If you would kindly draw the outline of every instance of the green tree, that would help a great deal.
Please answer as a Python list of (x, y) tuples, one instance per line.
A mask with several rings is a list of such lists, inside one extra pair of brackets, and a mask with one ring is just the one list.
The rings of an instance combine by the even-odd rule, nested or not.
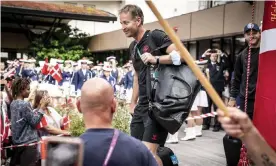
[(88, 45), (89, 39), (88, 34), (84, 33), (80, 33), (80, 30), (76, 28), (71, 28), (70, 26), (66, 25), (55, 31), (50, 35), (48, 34), (50, 33), (45, 33), (35, 38), (34, 39), (31, 43), (29, 48), (35, 54), (38, 59), (53, 58), (60, 58), (64, 60), (77, 60), (82, 58), (83, 57), (90, 55), (90, 52), (86, 49)]

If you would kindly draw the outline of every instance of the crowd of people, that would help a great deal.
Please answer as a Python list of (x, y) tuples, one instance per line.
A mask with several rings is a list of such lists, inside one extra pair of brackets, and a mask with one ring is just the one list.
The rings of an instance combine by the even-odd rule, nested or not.
[[(120, 21), (124, 35), (136, 39), (131, 43), (130, 50), (131, 60), (121, 68), (117, 67), (116, 57), (108, 57), (106, 62), (95, 65), (87, 59), (82, 59), (77, 62), (54, 59), (39, 62), (39, 67), (35, 66), (35, 59), (7, 61), (7, 66), (1, 62), (1, 124), (10, 121), (11, 134), (1, 127), (1, 141), (4, 141), (3, 147), (10, 143), (14, 145), (29, 144), (37, 142), (42, 136), (59, 135), (70, 135), (69, 131), (64, 126), (64, 115), (60, 115), (55, 109), (58, 104), (66, 102), (69, 97), (80, 97), (80, 110), (83, 114), (86, 132), (80, 136), (84, 143), (84, 154), (83, 165), (103, 165), (108, 154), (110, 143), (116, 132), (119, 136), (114, 151), (109, 160), (109, 165), (162, 166), (164, 162), (157, 153), (158, 149), (168, 143), (178, 143), (178, 132), (171, 136), (157, 120), (149, 115), (149, 99), (147, 93), (146, 81), (148, 64), (156, 65), (163, 64), (171, 64), (177, 66), (184, 62), (175, 46), (164, 32), (160, 30), (148, 31), (143, 26), (144, 17), (141, 9), (134, 5), (126, 5), (119, 12)], [(223, 127), (230, 136), (238, 138), (247, 144), (248, 151), (252, 156), (253, 163), (262, 163), (264, 153), (274, 164), (276, 157), (275, 153), (267, 144), (250, 121), (253, 117), (254, 98), (257, 74), (258, 59), (260, 40), (260, 30), (257, 24), (247, 24), (244, 30), (245, 39), (249, 43), (249, 31), (253, 30), (252, 51), (253, 60), (249, 90), (250, 94), (247, 115), (236, 108), (229, 108), (229, 117), (225, 117), (223, 112), (218, 110), (218, 116), (215, 117), (213, 131), (217, 132)], [(218, 49), (208, 49), (196, 63), (201, 69), (219, 95), (224, 100), (226, 105), (233, 107), (240, 103), (240, 108), (244, 111), (245, 91), (245, 77), (243, 73), (246, 72), (245, 62), (247, 53), (246, 51), (241, 52), (238, 57), (233, 75), (231, 69), (227, 54)], [(211, 125), (211, 118), (199, 119), (192, 118), (218, 109), (207, 94), (202, 85), (193, 103), (187, 124), (185, 137), (180, 139), (184, 141), (193, 140), (197, 137), (204, 136), (203, 130), (208, 130)], [(132, 116), (130, 125), (131, 137), (112, 128), (112, 121), (113, 115), (116, 111), (117, 103), (116, 98), (125, 100), (130, 106), (129, 111)], [(35, 165), (40, 165), (39, 158), (39, 149), (35, 144), (31, 146), (24, 146), (16, 148), (12, 151), (10, 165), (20, 165), (24, 166)], [(150, 47), (150, 42), (154, 42), (159, 53), (150, 53), (156, 51)], [(47, 122), (45, 126), (41, 124), (43, 120)]]
[(32, 58), (28, 59), (16, 59), (12, 61), (1, 62), (1, 71), (2, 79), (7, 81), (8, 87), (11, 87), (11, 80), (16, 77), (27, 78), (31, 80), (31, 89), (37, 87), (42, 90), (52, 89), (52, 91), (49, 91), (49, 95), (54, 98), (60, 99), (60, 98), (80, 96), (81, 86), (82, 88), (83, 83), (89, 79), (96, 77), (104, 78), (113, 86), (115, 94), (119, 96), (123, 99), (127, 99), (130, 100), (131, 94), (133, 75), (132, 68), (132, 62), (130, 61), (121, 67), (117, 67), (118, 62), (114, 56), (110, 56), (104, 63), (99, 63), (95, 65), (90, 61), (84, 58), (76, 62), (69, 60), (64, 61), (59, 59), (52, 58), (48, 64), (48, 60), (36, 62), (36, 60)]

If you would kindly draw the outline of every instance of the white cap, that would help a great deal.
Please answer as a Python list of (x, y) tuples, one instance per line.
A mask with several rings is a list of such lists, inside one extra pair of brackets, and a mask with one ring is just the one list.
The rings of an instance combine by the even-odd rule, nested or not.
[(25, 59), (21, 59), (18, 61), (23, 62), (27, 62), (27, 60)]
[(93, 64), (93, 62), (89, 60), (88, 59), (87, 64)]
[(73, 61), (71, 60), (66, 60), (65, 63), (68, 63), (73, 64)]
[(104, 62), (104, 65), (103, 70), (106, 71), (112, 71), (112, 67), (111, 66), (108, 62)]
[(106, 60), (108, 61), (113, 59), (116, 60), (116, 57), (114, 56), (110, 56), (109, 58), (108, 56)]
[(88, 63), (88, 60), (79, 60), (78, 63), (81, 64), (83, 63), (86, 64)]
[(55, 61), (59, 64), (61, 64), (65, 61), (64, 60), (58, 59)]
[(33, 59), (30, 59), (26, 61), (29, 63), (35, 63), (37, 61)]

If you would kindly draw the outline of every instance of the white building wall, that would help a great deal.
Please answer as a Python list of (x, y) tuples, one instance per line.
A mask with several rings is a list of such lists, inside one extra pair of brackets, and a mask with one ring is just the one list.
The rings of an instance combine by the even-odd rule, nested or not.
[[(98, 9), (104, 10), (118, 16), (118, 11), (126, 4), (135, 4), (141, 7), (144, 13), (144, 19), (145, 17), (144, 23), (148, 23), (156, 21), (157, 19), (146, 4), (144, 0), (129, 0), (117, 1), (119, 0), (108, 1), (102, 0), (104, 1), (69, 1), (72, 3), (77, 3), (79, 7), (83, 4), (89, 4), (94, 5)], [(162, 0), (152, 0), (157, 7), (161, 13), (164, 18), (168, 18), (181, 15), (187, 13), (193, 12), (198, 10), (199, 6), (199, 1), (195, 0), (172, 0), (168, 1)], [(74, 20), (69, 22), (70, 26), (79, 28), (82, 31), (90, 34), (91, 36), (120, 29), (121, 27), (120, 23), (119, 16), (117, 22), (104, 23), (84, 21), (78, 21)]]

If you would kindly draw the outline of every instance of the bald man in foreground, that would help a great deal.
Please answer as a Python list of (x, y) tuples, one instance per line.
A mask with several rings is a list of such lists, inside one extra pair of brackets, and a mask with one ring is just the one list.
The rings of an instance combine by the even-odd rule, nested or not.
[[(113, 115), (116, 110), (116, 101), (114, 97), (113, 89), (109, 83), (105, 80), (101, 78), (94, 78), (85, 82), (81, 90), (80, 108), (83, 115), (85, 126), (87, 131), (79, 137), (84, 141), (84, 155), (83, 166), (100, 166), (104, 165), (113, 166), (157, 166), (157, 163), (152, 154), (142, 142), (115, 129), (113, 129), (112, 124)], [(114, 148), (113, 153), (112, 151), (111, 142), (113, 142)], [(110, 157), (106, 154), (111, 153)]]

